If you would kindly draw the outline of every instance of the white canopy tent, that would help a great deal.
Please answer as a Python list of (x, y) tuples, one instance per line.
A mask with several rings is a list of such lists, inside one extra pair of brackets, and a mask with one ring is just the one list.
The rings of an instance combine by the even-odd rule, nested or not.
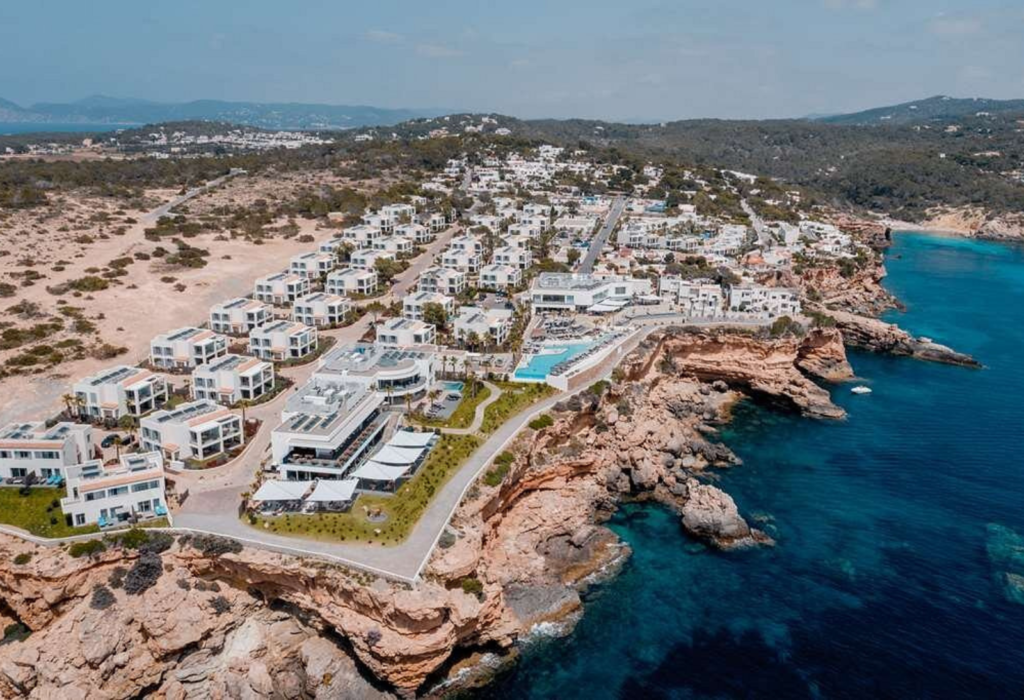
[(424, 452), (424, 448), (414, 448), (396, 447), (389, 444), (383, 447), (375, 454), (370, 457), (371, 461), (394, 466), (408, 466), (413, 464), (421, 457)]
[(381, 463), (371, 460), (366, 462), (353, 472), (352, 477), (361, 480), (383, 482), (394, 482), (403, 477), (409, 470), (409, 466), (395, 466)]
[(394, 447), (405, 448), (424, 448), (429, 447), (436, 438), (436, 434), (431, 432), (413, 432), (406, 430), (397, 430), (387, 444)]
[(593, 313), (608, 313), (620, 310), (629, 304), (629, 300), (617, 299), (607, 299), (587, 308), (587, 311)]
[(322, 479), (318, 481), (312, 493), (305, 500), (308, 502), (347, 502), (352, 500), (358, 481), (355, 477), (350, 479), (337, 480)]
[(262, 502), (297, 501), (302, 499), (313, 485), (313, 481), (292, 481), (270, 480), (264, 482), (253, 496), (252, 500)]

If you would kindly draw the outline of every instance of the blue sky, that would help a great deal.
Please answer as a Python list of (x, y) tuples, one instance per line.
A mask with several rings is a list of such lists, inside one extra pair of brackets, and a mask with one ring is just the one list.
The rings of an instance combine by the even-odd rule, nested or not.
[(26, 105), (36, 101), (68, 101), (94, 94), (176, 101), (206, 98), (234, 100), (320, 102), (398, 107), (436, 107), (498, 112), (525, 117), (593, 117), (610, 119), (765, 118), (848, 111), (940, 94), (1004, 98), (1024, 97), (1024, 3), (989, 0), (724, 0), (657, 2), (638, 0), (519, 0), (512, 2), (433, 0), (429, 2), (223, 1), (34, 0), (0, 3), (0, 96)]

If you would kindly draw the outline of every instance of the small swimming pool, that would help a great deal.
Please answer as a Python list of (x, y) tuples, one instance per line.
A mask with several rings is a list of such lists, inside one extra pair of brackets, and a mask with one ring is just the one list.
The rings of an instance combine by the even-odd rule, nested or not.
[(461, 393), (464, 383), (459, 381), (452, 381), (448, 382), (444, 382), (442, 385), (444, 389), (448, 391)]
[(554, 366), (583, 352), (593, 346), (594, 342), (551, 345), (546, 347), (543, 354), (533, 355), (527, 365), (516, 370), (514, 374), (515, 379), (527, 381), (544, 381)]

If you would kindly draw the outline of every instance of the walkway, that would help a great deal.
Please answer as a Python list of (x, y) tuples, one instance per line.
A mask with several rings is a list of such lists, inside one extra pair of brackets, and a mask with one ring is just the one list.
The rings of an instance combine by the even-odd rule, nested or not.
[(470, 435), (478, 433), (484, 419), (486, 409), (500, 398), (503, 392), (496, 385), (483, 380), (483, 384), (490, 390), (490, 395), (476, 407), (473, 423), (468, 428), (440, 428), (443, 433), (458, 435)]

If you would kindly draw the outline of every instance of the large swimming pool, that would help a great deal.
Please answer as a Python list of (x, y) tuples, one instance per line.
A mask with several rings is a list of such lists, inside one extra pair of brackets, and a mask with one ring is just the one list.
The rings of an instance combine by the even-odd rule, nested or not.
[(593, 346), (593, 342), (576, 343), (552, 345), (545, 347), (544, 354), (532, 355), (527, 365), (516, 370), (513, 378), (524, 381), (544, 381), (554, 366), (563, 361), (572, 358)]

